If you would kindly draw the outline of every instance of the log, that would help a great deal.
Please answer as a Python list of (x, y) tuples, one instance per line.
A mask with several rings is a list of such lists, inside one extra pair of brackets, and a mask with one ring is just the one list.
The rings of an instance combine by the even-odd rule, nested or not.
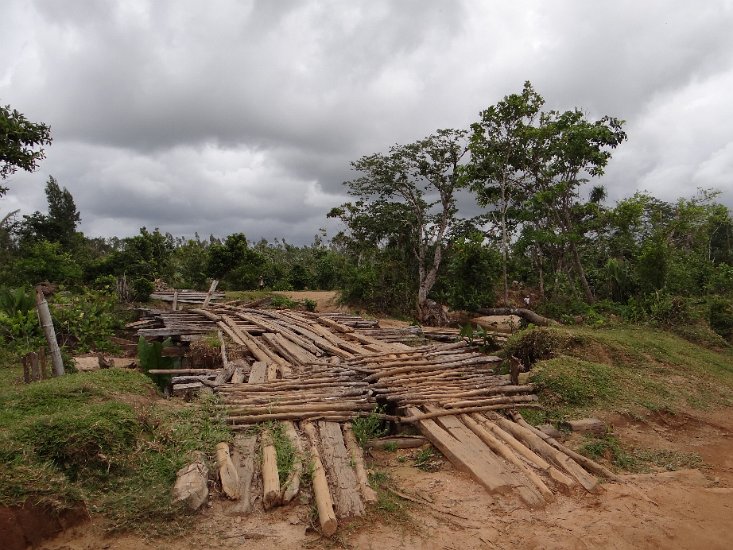
[(284, 485), (283, 490), (282, 501), (284, 504), (290, 502), (297, 494), (299, 490), (301, 477), (303, 466), (302, 462), (303, 450), (303, 446), (300, 438), (296, 430), (293, 422), (289, 421), (282, 422), (284, 432), (289, 439), (295, 451), (295, 455), (292, 469)]
[(373, 413), (374, 412), (336, 411), (323, 411), (301, 412), (296, 412), (274, 413), (229, 417), (229, 422), (233, 424), (232, 429), (236, 429), (239, 425), (252, 424), (273, 420), (301, 420), (319, 418), (330, 416), (337, 417), (342, 420), (349, 420), (359, 416), (365, 416), (376, 417), (382, 420), (386, 420), (396, 422), (400, 422), (403, 418), (395, 416)]
[(261, 437), (262, 453), (262, 464), (263, 494), (263, 505), (266, 510), (281, 504), (281, 493), (279, 477), (277, 466), (277, 456), (275, 447), (272, 441), (272, 437), (269, 430), (264, 430)]
[[(500, 441), (487, 430), (474, 418), (468, 415), (462, 415), (461, 418), (466, 425), (485, 443), (497, 454), (512, 464), (530, 481), (545, 500), (550, 501), (554, 500), (554, 495), (537, 474), (522, 462), (507, 445)], [(478, 416), (476, 412), (474, 415)]]
[(191, 382), (193, 383), (177, 384), (172, 384), (172, 395), (179, 397), (190, 397), (196, 394), (203, 388), (203, 384), (200, 382)]
[(257, 436), (248, 436), (238, 435), (234, 437), (232, 461), (236, 467), (240, 483), (239, 491), (240, 493), (240, 499), (232, 511), (236, 514), (247, 514), (251, 509), (251, 488), (255, 470), (255, 461)]
[[(416, 414), (401, 418), (402, 423), (413, 423), (435, 418), (439, 418), (445, 416), (480, 412), (484, 412), (505, 409), (516, 405), (517, 401), (508, 401), (499, 403), (488, 405), (450, 409), (440, 409), (425, 413), (421, 413), (415, 408)], [(522, 403), (522, 407), (529, 408), (539, 407), (539, 404), (529, 402), (527, 403)]]
[(551, 446), (543, 439), (532, 430), (521, 425), (504, 419), (504, 421), (497, 420), (500, 424), (502, 428), (506, 429), (516, 438), (547, 459), (552, 461), (558, 466), (573, 477), (589, 492), (595, 492), (598, 488), (598, 480), (589, 474), (576, 462), (563, 452)]
[(538, 401), (538, 396), (531, 394), (527, 395), (511, 396), (505, 396), (483, 399), (479, 399), (450, 402), (443, 405), (444, 408), (449, 409), (459, 409), (469, 407), (480, 407), (485, 405), (506, 404), (522, 404)]
[(282, 405), (271, 405), (229, 408), (230, 417), (236, 418), (236, 415), (246, 415), (276, 413), (289, 413), (287, 412), (300, 413), (318, 412), (329, 411), (370, 411), (374, 409), (375, 404), (364, 401), (360, 402), (341, 402), (317, 404), (306, 403), (302, 404)]
[(569, 420), (564, 423), (571, 431), (581, 433), (593, 433), (599, 435), (604, 435), (607, 431), (607, 425), (602, 421), (595, 418), (584, 418), (586, 419), (573, 420)]
[(421, 436), (416, 436), (412, 437), (389, 437), (373, 439), (370, 440), (367, 445), (368, 448), (383, 449), (393, 448), (398, 449), (419, 448), (427, 444), (428, 442), (426, 438)]
[(482, 308), (477, 310), (480, 314), (489, 316), (500, 315), (515, 315), (520, 317), (531, 323), (540, 326), (558, 326), (562, 324), (549, 318), (540, 315), (528, 309), (522, 308), (512, 308), (504, 307), (502, 308)]
[(202, 459), (194, 462), (180, 469), (177, 473), (177, 479), (172, 491), (172, 498), (174, 503), (179, 502), (183, 502), (190, 510), (194, 511), (201, 507), (206, 501), (209, 493), (208, 488), (208, 470)]
[(474, 413), (472, 417), (478, 420), (482, 425), (485, 428), (499, 439), (505, 443), (529, 463), (545, 473), (552, 479), (559, 484), (569, 489), (577, 484), (572, 478), (563, 473), (522, 443), (508, 432), (501, 429), (496, 425), (485, 417)]
[(352, 459), (346, 448), (339, 423), (319, 421), (318, 426), (321, 438), (322, 459), (331, 480), (336, 514), (339, 518), (362, 516), (365, 511), (360, 495), (359, 483), (354, 470), (351, 466)]
[(516, 412), (511, 415), (516, 418), (517, 422), (521, 425), (531, 430), (549, 444), (580, 464), (589, 471), (595, 474), (616, 482), (620, 482), (623, 480), (608, 469), (585, 456), (579, 454), (563, 445), (559, 442), (550, 436), (528, 424), (522, 417), (520, 413)]
[(308, 438), (310, 443), (310, 450), (313, 469), (312, 477), (312, 481), (321, 530), (324, 535), (329, 536), (333, 535), (336, 531), (338, 525), (328, 484), (324, 468), (320, 458), (316, 431), (314, 426), (308, 422), (303, 422), (301, 427)]
[(357, 442), (350, 423), (345, 423), (343, 429), (344, 439), (354, 468), (363, 500), (367, 503), (373, 503), (377, 502), (378, 498), (376, 491), (369, 485), (368, 478), (363, 455), (363, 451)]
[(218, 386), (227, 382), (231, 379), (234, 373), (235, 366), (228, 362), (225, 367), (221, 369), (214, 380), (214, 384)]
[(237, 500), (241, 497), (240, 490), (240, 482), (238, 474), (230, 456), (229, 450), (229, 446), (226, 442), (222, 442), (216, 445), (216, 460), (223, 493), (233, 500)]

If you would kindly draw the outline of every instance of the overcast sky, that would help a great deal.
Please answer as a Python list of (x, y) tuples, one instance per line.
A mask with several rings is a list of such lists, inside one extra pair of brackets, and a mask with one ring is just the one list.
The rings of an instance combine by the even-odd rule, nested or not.
[(342, 183), (353, 175), (348, 164), (361, 156), (424, 137), (439, 128), (468, 126), (482, 110), (530, 80), (552, 109), (583, 108), (591, 118), (609, 114), (626, 120), (629, 139), (616, 151), (603, 180), (611, 201), (644, 189), (666, 200), (692, 195), (698, 187), (718, 188), (726, 205), (733, 206), (733, 0), (560, 1), (338, 0), (326, 1), (246, 0), (114, 0), (1, 0), (0, 5), (0, 103), (14, 106), (32, 120), (51, 124), (54, 141), (36, 174), (17, 173), (5, 183), (11, 190), (0, 202), (0, 216), (19, 208), (23, 214), (45, 209), (44, 185), (50, 173), (72, 192), (82, 216), (82, 230), (89, 236), (132, 235), (143, 225), (180, 235), (245, 233), (251, 239), (283, 237), (294, 243), (309, 243), (322, 226), (335, 233), (334, 221), (325, 221), (328, 210), (346, 199)]

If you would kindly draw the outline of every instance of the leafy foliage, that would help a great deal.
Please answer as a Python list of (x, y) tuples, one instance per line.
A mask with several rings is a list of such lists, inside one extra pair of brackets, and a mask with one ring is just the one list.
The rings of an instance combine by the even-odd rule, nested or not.
[[(0, 182), (20, 169), (29, 172), (35, 171), (39, 160), (43, 159), (45, 155), (42, 146), (51, 144), (50, 126), (42, 123), (34, 123), (26, 119), (24, 115), (7, 105), (0, 107)], [(4, 194), (7, 188), (0, 186), (0, 197)]]

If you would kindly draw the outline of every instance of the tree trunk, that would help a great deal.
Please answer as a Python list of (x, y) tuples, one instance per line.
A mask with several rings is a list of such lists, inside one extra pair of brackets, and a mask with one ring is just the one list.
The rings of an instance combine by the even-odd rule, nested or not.
[(588, 304), (592, 304), (595, 302), (595, 298), (586, 276), (577, 248), (574, 242), (570, 243), (571, 252), (575, 269), (577, 275), (585, 296), (585, 298)]

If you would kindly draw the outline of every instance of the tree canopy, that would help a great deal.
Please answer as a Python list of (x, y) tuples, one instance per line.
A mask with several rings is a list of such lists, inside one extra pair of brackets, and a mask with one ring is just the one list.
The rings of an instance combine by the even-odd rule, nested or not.
[[(34, 123), (26, 119), (24, 115), (7, 105), (0, 107), (0, 181), (4, 180), (19, 169), (31, 172), (35, 171), (39, 160), (43, 159), (45, 155), (43, 146), (51, 144), (52, 140), (49, 126), (43, 123)], [(8, 189), (0, 184), (0, 195), (1, 197)]]

